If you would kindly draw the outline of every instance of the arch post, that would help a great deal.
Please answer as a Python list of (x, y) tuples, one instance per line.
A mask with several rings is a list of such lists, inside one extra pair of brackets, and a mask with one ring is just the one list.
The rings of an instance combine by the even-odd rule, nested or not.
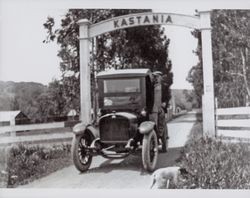
[(89, 27), (90, 23), (87, 19), (83, 19), (78, 21), (79, 27), (79, 32), (80, 48), (79, 52), (80, 62), (80, 119), (82, 123), (86, 124), (90, 124), (91, 122), (91, 95), (90, 68), (89, 63), (90, 51), (89, 46), (90, 48), (89, 31)]
[(202, 55), (203, 77), (203, 82), (204, 94), (202, 98), (202, 105), (203, 125), (203, 132), (205, 136), (214, 137), (215, 137), (215, 116), (214, 89), (213, 70), (212, 49), (211, 32), (210, 11), (201, 11), (200, 13), (199, 11), (200, 17), (201, 26), (200, 28), (202, 40)]

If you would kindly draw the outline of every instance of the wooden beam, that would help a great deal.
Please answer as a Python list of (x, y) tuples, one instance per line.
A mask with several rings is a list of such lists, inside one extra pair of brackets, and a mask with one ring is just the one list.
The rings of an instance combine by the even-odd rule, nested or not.
[(126, 15), (121, 16), (102, 21), (98, 23), (90, 25), (89, 32), (89, 37), (94, 37), (102, 34), (108, 32), (112, 31), (126, 28), (142, 26), (151, 25), (171, 25), (185, 27), (195, 29), (199, 29), (200, 27), (200, 21), (199, 17), (187, 15), (170, 13), (153, 13), (149, 12), (151, 13), (141, 13)]

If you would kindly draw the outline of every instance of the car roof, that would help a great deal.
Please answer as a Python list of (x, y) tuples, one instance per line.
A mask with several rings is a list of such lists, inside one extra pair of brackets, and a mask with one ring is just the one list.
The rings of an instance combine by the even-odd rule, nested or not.
[(111, 69), (113, 70), (104, 71), (100, 72), (97, 74), (97, 78), (102, 78), (119, 77), (135, 77), (151, 75), (151, 73), (150, 69), (123, 69), (115, 70)]

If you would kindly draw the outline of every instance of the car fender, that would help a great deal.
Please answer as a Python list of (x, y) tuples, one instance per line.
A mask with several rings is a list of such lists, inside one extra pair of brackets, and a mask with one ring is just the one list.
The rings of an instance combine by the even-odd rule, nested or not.
[(80, 123), (76, 124), (73, 128), (73, 133), (76, 135), (84, 134), (87, 130), (88, 131), (92, 134), (94, 138), (98, 138), (99, 136), (98, 130), (93, 126), (89, 124)]
[(144, 121), (146, 122), (142, 122), (139, 127), (139, 132), (142, 134), (147, 134), (151, 132), (155, 127), (155, 123), (151, 121)]

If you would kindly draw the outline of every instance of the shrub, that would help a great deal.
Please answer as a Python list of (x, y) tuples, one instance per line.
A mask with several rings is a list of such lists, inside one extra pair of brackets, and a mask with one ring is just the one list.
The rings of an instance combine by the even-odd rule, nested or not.
[(39, 178), (40, 177), (56, 170), (63, 167), (63, 165), (59, 165), (59, 168), (57, 162), (55, 166), (52, 165), (57, 161), (61, 161), (65, 159), (69, 159), (70, 151), (70, 144), (65, 144), (49, 146), (30, 146), (22, 144), (16, 145), (18, 146), (13, 146), (10, 150), (9, 156), (7, 164), (8, 180), (8, 187), (16, 186), (14, 185), (19, 184), (27, 183), (29, 179)]
[(195, 140), (187, 145), (182, 153), (180, 160), (180, 166), (186, 168), (190, 174), (187, 176), (186, 180), (180, 181), (177, 188), (191, 188), (214, 189), (250, 189), (250, 155), (249, 146), (243, 143), (239, 143), (235, 144), (222, 142), (221, 140), (217, 140), (209, 138), (201, 138)]
[(202, 122), (197, 121), (193, 126), (188, 137), (186, 144), (188, 144), (203, 137), (202, 130)]

